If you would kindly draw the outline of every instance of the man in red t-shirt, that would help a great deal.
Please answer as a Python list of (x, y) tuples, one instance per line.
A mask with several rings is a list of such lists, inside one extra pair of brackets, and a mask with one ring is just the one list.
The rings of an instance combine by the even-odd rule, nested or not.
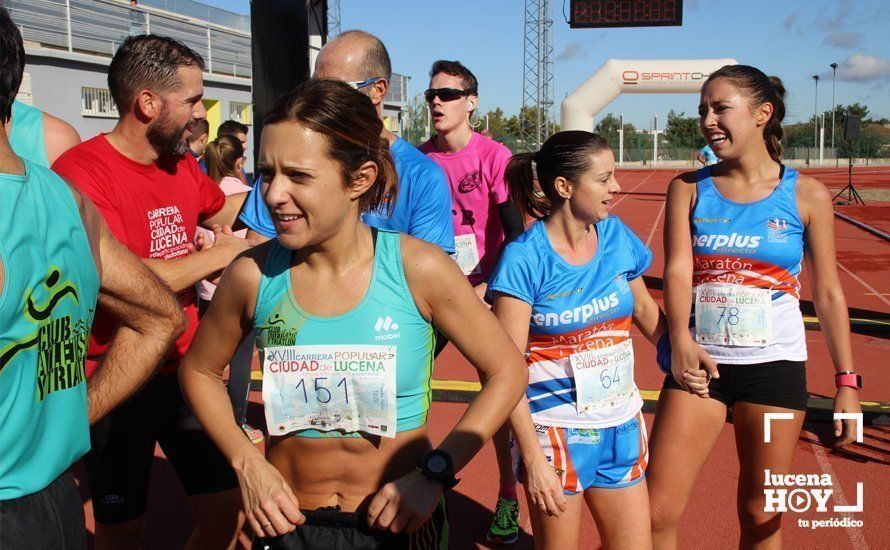
[[(248, 245), (231, 234), (231, 227), (243, 202), (245, 194), (226, 196), (199, 168), (193, 156), (184, 153), (194, 122), (207, 116), (201, 101), (203, 60), (195, 51), (172, 39), (150, 35), (129, 37), (116, 52), (109, 69), (109, 87), (121, 115), (114, 129), (67, 150), (52, 167), (95, 203), (115, 237), (128, 247), (177, 294), (190, 325), (170, 351), (158, 375), (135, 396), (92, 430), (93, 450), (87, 458), (96, 525), (95, 548), (140, 548), (154, 445), (159, 442), (183, 485), (197, 523), (190, 546), (224, 549), (234, 543), (241, 522), (239, 485), (233, 470), (202, 429), (182, 399), (176, 375), (177, 364), (189, 347), (197, 327), (195, 283), (221, 270)], [(91, 336), (88, 366), (89, 375), (102, 365), (102, 356), (119, 326), (99, 310)], [(192, 245), (198, 225), (215, 229), (215, 244), (197, 252)]]

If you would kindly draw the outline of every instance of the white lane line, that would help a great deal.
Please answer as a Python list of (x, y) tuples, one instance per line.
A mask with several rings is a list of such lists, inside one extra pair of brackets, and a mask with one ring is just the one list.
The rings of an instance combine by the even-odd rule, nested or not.
[(659, 223), (663, 214), (664, 214), (666, 206), (666, 202), (667, 201), (663, 202), (658, 215), (654, 222), (654, 223), (645, 243), (646, 248), (648, 249), (654, 235), (655, 230), (659, 227)]
[(858, 282), (870, 292), (872, 293), (886, 305), (890, 306), (890, 301), (883, 294), (879, 292), (871, 286), (845, 266), (839, 261), (837, 261), (837, 266), (843, 271), (849, 275)]
[(611, 205), (610, 210), (614, 209), (620, 202), (629, 196), (629, 194), (633, 192), (649, 179), (649, 178), (657, 172), (653, 171), (634, 187), (634, 188), (629, 191), (622, 193), (622, 196)]
[[(819, 466), (822, 471), (830, 476), (834, 483), (833, 490), (834, 499), (837, 505), (844, 506), (850, 505), (841, 487), (837, 482), (838, 478), (833, 468), (823, 447), (810, 440), (808, 440), (814, 452), (814, 455)], [(868, 546), (861, 528), (850, 526), (845, 528), (850, 539), (854, 550), (868, 550)], [(841, 513), (842, 516), (850, 517), (850, 519), (857, 519), (848, 513)], [(816, 435), (811, 434), (813, 438)]]

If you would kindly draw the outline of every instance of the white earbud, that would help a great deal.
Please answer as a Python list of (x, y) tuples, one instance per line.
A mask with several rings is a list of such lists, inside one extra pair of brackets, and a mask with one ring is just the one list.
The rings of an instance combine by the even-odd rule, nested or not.
[(474, 105), (471, 101), (469, 104), (468, 102), (468, 112), (472, 112), (474, 109)]

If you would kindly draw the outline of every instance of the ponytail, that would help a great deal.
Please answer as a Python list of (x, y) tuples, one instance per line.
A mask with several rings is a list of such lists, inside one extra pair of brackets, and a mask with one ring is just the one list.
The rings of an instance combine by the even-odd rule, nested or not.
[(237, 138), (231, 135), (223, 135), (212, 141), (207, 144), (205, 150), (205, 163), (208, 175), (215, 183), (219, 184), (223, 178), (230, 176), (234, 177), (238, 176), (236, 165), (238, 159), (242, 158), (244, 153), (243, 146)]
[(542, 192), (535, 188), (535, 180), (533, 163), (537, 153), (529, 152), (514, 155), (507, 165), (504, 178), (508, 185), (511, 201), (524, 216), (530, 216), (536, 219), (543, 219), (551, 213), (551, 204), (549, 200)]
[(764, 127), (764, 138), (768, 152), (775, 162), (781, 162), (780, 160), (783, 148), (781, 142), (784, 132), (781, 122), (785, 115), (785, 110), (784, 99), (786, 92), (782, 82), (778, 77), (772, 76), (769, 79), (772, 90), (772, 99), (770, 102), (774, 108), (773, 113), (770, 119)]

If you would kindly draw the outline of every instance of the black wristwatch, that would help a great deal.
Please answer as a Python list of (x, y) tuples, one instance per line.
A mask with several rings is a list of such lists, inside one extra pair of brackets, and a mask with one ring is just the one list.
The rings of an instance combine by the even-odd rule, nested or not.
[(436, 449), (429, 452), (422, 457), (418, 468), (421, 474), (429, 480), (439, 484), (446, 490), (452, 489), (459, 481), (455, 476), (453, 461), (449, 454), (441, 450)]

